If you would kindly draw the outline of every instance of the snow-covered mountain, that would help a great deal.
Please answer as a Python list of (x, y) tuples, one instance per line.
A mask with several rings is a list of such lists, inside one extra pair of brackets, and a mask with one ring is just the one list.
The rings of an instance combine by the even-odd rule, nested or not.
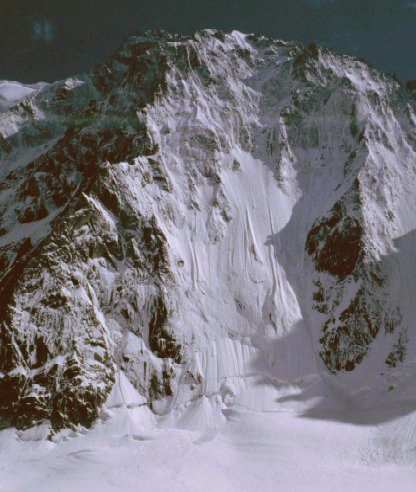
[(296, 407), (306, 413), (343, 408), (375, 408), (416, 400), (416, 333), (414, 328), (416, 288), (416, 121), (414, 96), (402, 89), (397, 81), (348, 56), (340, 56), (312, 44), (307, 47), (260, 36), (205, 30), (188, 37), (156, 31), (131, 36), (118, 52), (86, 74), (19, 92), (0, 114), (0, 425), (24, 428), (50, 420), (52, 435), (63, 428), (90, 427), (100, 414), (101, 405), (118, 406), (120, 399), (132, 407), (146, 405), (172, 425), (198, 428), (222, 422), (233, 407), (264, 410)]

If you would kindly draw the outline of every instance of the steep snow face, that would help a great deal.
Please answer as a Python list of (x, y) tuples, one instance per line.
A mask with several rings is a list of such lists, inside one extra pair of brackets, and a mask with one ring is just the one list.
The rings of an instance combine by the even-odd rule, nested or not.
[(158, 32), (132, 36), (114, 56), (84, 75), (53, 84), (0, 114), (0, 266), (1, 324), (0, 345), (0, 416), (4, 425), (26, 427), (48, 418), (54, 430), (93, 422), (117, 379), (129, 383), (167, 424), (196, 427), (223, 420), (224, 408), (236, 405), (254, 409), (275, 409), (303, 401), (303, 407), (368, 406), (394, 400), (413, 399), (416, 347), (414, 329), (415, 264), (413, 258), (415, 219), (415, 117), (413, 100), (393, 81), (351, 57), (341, 57), (312, 45), (307, 48), (262, 37), (205, 30), (187, 38)]

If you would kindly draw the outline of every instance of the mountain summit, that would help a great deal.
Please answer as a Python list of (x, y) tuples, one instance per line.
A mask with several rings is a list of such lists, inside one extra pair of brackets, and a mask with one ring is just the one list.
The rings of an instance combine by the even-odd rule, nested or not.
[[(402, 90), (397, 81), (348, 56), (339, 56), (312, 43), (308, 47), (255, 35), (204, 30), (188, 37), (154, 31), (131, 36), (114, 55), (87, 73), (25, 91), (22, 85), (0, 115), (0, 425), (26, 428), (48, 419), (54, 433), (66, 427), (91, 426), (104, 403), (121, 392), (132, 394), (130, 405), (147, 405), (157, 414), (198, 427), (202, 418), (215, 423), (233, 404), (249, 408), (283, 407), (301, 399), (305, 413), (321, 408), (369, 408), (415, 398), (416, 380), (416, 303), (416, 121), (414, 96)], [(267, 388), (273, 388), (279, 399), (267, 402)]]

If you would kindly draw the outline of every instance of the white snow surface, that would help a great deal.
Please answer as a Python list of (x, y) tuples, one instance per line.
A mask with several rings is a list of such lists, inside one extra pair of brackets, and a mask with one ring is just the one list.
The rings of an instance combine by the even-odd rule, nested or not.
[(32, 95), (32, 96), (50, 84), (43, 82), (39, 82), (35, 84), (22, 84), (16, 81), (12, 81), (0, 80), (0, 111), (14, 105)]
[[(135, 390), (119, 375), (115, 389), (96, 424), (90, 430), (62, 431), (51, 442), (46, 440), (49, 430), (47, 423), (26, 431), (4, 430), (0, 442), (1, 475), (0, 492), (82, 491), (119, 492), (194, 492), (281, 491), (352, 491), (411, 492), (415, 488), (415, 473), (416, 413), (404, 417), (398, 407), (396, 415), (383, 412), (334, 412), (315, 417), (306, 417), (277, 403), (279, 391), (263, 389), (263, 396), (270, 402), (260, 411), (249, 410), (239, 405), (224, 407), (216, 397), (202, 397), (186, 415), (186, 424), (193, 423), (197, 414), (198, 425), (191, 429), (170, 425), (162, 418), (158, 418), (145, 406), (136, 401)], [(217, 407), (221, 408), (222, 421), (212, 421), (212, 413)]]
[[(330, 55), (322, 56), (318, 70), (307, 77), (324, 92), (328, 73), (348, 79), (356, 106), (357, 121), (365, 127), (365, 139), (348, 173), (343, 166), (353, 145), (346, 120), (335, 116), (352, 110), (345, 101), (345, 92), (333, 88), (318, 108), (304, 117), (302, 130), (294, 136), (283, 116), (295, 91), (307, 90), (292, 79), (285, 66), (290, 46), (281, 43), (270, 52), (254, 47), (243, 34), (233, 31), (222, 44), (206, 30), (199, 55), (210, 68), (210, 76), (224, 83), (209, 91), (193, 73), (185, 80), (174, 66), (168, 74), (169, 95), (159, 99), (141, 115), (160, 148), (159, 157), (174, 192), (162, 191), (157, 183), (138, 185), (146, 157), (137, 157), (136, 165), (120, 164), (113, 171), (133, 208), (145, 217), (154, 215), (167, 240), (169, 258), (176, 284), (167, 294), (171, 315), (169, 326), (187, 350), (183, 365), (172, 364), (174, 395), (151, 403), (134, 388), (134, 369), (116, 369), (116, 384), (92, 429), (64, 430), (48, 439), (48, 423), (23, 431), (8, 428), (0, 433), (0, 492), (80, 491), (207, 492), (344, 491), (411, 492), (416, 488), (416, 343), (413, 323), (416, 264), (408, 251), (416, 244), (411, 234), (416, 228), (416, 155), (402, 124), (386, 103), (395, 85), (359, 62)], [(408, 336), (407, 361), (391, 373), (383, 364), (397, 335), (383, 333), (373, 341), (368, 355), (355, 371), (331, 375), (318, 356), (323, 315), (312, 310), (311, 286), (316, 274), (305, 256), (305, 238), (316, 218), (328, 213), (334, 203), (350, 191), (354, 177), (359, 175), (365, 201), (360, 212), (367, 229), (370, 259), (383, 260), (389, 275), (390, 302), (400, 305)], [(80, 288), (75, 294), (93, 304), (97, 317), (122, 357), (144, 352), (155, 368), (160, 363), (147, 347), (145, 327), (137, 334), (123, 332), (115, 319), (99, 310), (98, 296), (109, 298), (115, 274), (107, 271), (99, 288), (88, 284), (88, 295)], [(0, 85), (0, 98), (13, 102), (30, 94), (23, 85)], [(227, 63), (238, 48), (257, 59), (256, 68), (246, 62)], [(90, 201), (112, 232), (115, 227), (112, 215), (91, 197)], [(4, 236), (3, 242), (20, 233), (40, 242), (39, 230), (23, 230)], [(147, 286), (133, 285), (140, 303)], [(321, 275), (327, 289), (334, 284), (329, 275)], [(345, 287), (346, 296), (357, 289), (353, 281)], [(202, 178), (204, 165), (211, 173), (210, 181)], [(308, 141), (317, 133), (320, 149)], [(374, 92), (382, 99), (374, 111)], [(48, 234), (47, 220), (38, 228)], [(385, 218), (386, 210), (393, 210), (390, 222)], [(248, 127), (247, 146), (241, 142)], [(211, 179), (215, 169), (221, 180)]]

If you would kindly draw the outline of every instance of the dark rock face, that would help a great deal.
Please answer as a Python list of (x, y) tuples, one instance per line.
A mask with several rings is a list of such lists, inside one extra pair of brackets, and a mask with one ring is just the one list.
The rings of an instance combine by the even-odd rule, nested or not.
[[(147, 221), (124, 198), (115, 174), (107, 167), (122, 162), (132, 163), (137, 157), (155, 155), (159, 148), (150, 140), (146, 127), (137, 117), (137, 112), (164, 90), (167, 67), (162, 43), (128, 41), (116, 55), (94, 69), (79, 88), (57, 83), (50, 97), (40, 102), (44, 110), (57, 111), (61, 116), (59, 134), (54, 143), (22, 169), (8, 175), (9, 186), (16, 191), (17, 208), (9, 211), (9, 222), (29, 224), (47, 220), (52, 224), (52, 233), (36, 246), (28, 238), (0, 249), (0, 372), (0, 421), (2, 426), (12, 425), (23, 428), (49, 418), (54, 430), (81, 425), (90, 427), (114, 383), (114, 355), (110, 348), (112, 341), (100, 313), (112, 312), (118, 320), (122, 332), (137, 332), (135, 325), (142, 309), (121, 283), (110, 296), (103, 288), (105, 270), (122, 279), (120, 265), (134, 278), (145, 279), (156, 293), (149, 325), (149, 344), (157, 357), (181, 362), (180, 347), (166, 329), (168, 315), (159, 286), (169, 270), (164, 237), (154, 219)], [(155, 397), (172, 392), (165, 376), (148, 363), (148, 369), (165, 390), (156, 392)], [(2, 137), (0, 144), (3, 152), (10, 153), (19, 147), (22, 141), (15, 137), (8, 141)], [(32, 145), (53, 137), (53, 132), (40, 133), (33, 123)], [(123, 91), (124, 109), (117, 98), (122, 86)], [(108, 213), (116, 225), (114, 230), (108, 224)], [(27, 118), (33, 118), (33, 112), (26, 112)], [(94, 260), (100, 266), (90, 268)]]
[(399, 335), (397, 342), (394, 344), (393, 349), (386, 358), (385, 363), (389, 368), (393, 368), (397, 367), (401, 363), (403, 363), (406, 357), (407, 353), (407, 349), (408, 337), (406, 331), (402, 331)]
[(320, 341), (323, 348), (320, 354), (326, 365), (330, 369), (335, 372), (341, 370), (352, 371), (356, 365), (362, 362), (364, 356), (368, 350), (368, 346), (378, 333), (381, 320), (379, 311), (373, 312), (369, 304), (366, 300), (369, 293), (361, 289), (352, 300), (349, 306), (340, 313), (337, 320), (328, 320), (323, 327), (323, 335)]
[[(335, 277), (334, 285), (329, 289), (325, 289), (319, 277), (315, 282), (317, 289), (312, 294), (314, 303), (313, 309), (326, 316), (326, 320), (322, 326), (322, 334), (320, 338), (321, 351), (320, 356), (328, 369), (334, 373), (341, 371), (352, 371), (361, 363), (368, 352), (369, 347), (382, 328), (388, 333), (394, 332), (401, 322), (401, 315), (399, 309), (384, 303), (381, 299), (384, 278), (363, 263), (365, 256), (363, 227), (357, 217), (346, 215), (346, 208), (342, 201), (338, 201), (333, 207), (329, 216), (317, 220), (308, 234), (306, 241), (306, 252), (313, 260), (315, 270), (319, 273), (326, 273)], [(350, 298), (348, 307), (340, 310), (341, 300), (346, 301), (346, 290), (352, 282), (357, 290)], [(395, 360), (393, 354), (387, 361)]]
[(298, 77), (302, 80), (306, 80), (306, 73), (309, 68), (318, 60), (321, 48), (319, 46), (316, 42), (311, 42), (308, 46), (304, 47), (295, 57), (293, 63), (293, 68), (296, 75)]
[(165, 327), (168, 316), (167, 309), (162, 296), (156, 299), (151, 309), (151, 317), (149, 323), (149, 344), (151, 349), (158, 357), (165, 358), (170, 358), (179, 364), (182, 361), (181, 346), (177, 344), (175, 340), (171, 334), (167, 332)]
[(363, 229), (359, 221), (354, 217), (344, 216), (343, 206), (341, 202), (337, 202), (334, 206), (330, 217), (322, 219), (315, 224), (307, 236), (306, 245), (306, 249), (309, 255), (313, 257), (317, 271), (322, 272), (326, 272), (336, 277), (341, 280), (354, 272), (359, 262), (363, 256)]
[[(9, 290), (10, 299), (4, 310), (0, 344), (1, 368), (6, 374), (1, 380), (1, 397), (0, 418), (5, 423), (22, 429), (48, 417), (55, 430), (79, 424), (88, 427), (94, 421), (114, 382), (114, 357), (110, 348), (111, 340), (97, 312), (111, 311), (114, 315), (118, 313), (126, 330), (135, 332), (139, 307), (122, 284), (115, 288), (119, 295), (111, 294), (110, 305), (102, 298), (106, 272), (112, 271), (122, 280), (117, 265), (124, 264), (124, 270), (138, 279), (146, 278), (157, 292), (162, 278), (169, 274), (164, 237), (153, 218), (148, 222), (131, 210), (118, 191), (116, 181), (111, 186), (111, 176), (103, 170), (90, 192), (95, 201), (81, 196), (68, 209), (64, 220), (56, 223), (54, 232), (36, 253), (27, 258), (18, 278), (15, 267)], [(180, 348), (166, 329), (168, 314), (161, 292), (155, 298), (148, 323), (150, 349), (160, 358), (171, 358), (178, 364), (181, 360)], [(116, 235), (109, 230), (102, 212), (91, 204), (99, 202), (101, 196), (119, 226)], [(154, 395), (171, 394), (167, 376), (155, 371), (152, 377), (163, 382), (161, 389)], [(30, 302), (31, 292), (42, 292), (38, 302)], [(91, 272), (90, 261), (98, 261), (102, 268)], [(20, 246), (20, 258), (31, 247)], [(20, 323), (23, 317), (32, 329), (28, 330)], [(18, 376), (13, 375), (16, 370), (22, 371)], [(82, 236), (85, 230), (91, 231), (88, 235)], [(82, 277), (87, 271), (89, 279)], [(7, 285), (3, 280), (3, 292)]]

